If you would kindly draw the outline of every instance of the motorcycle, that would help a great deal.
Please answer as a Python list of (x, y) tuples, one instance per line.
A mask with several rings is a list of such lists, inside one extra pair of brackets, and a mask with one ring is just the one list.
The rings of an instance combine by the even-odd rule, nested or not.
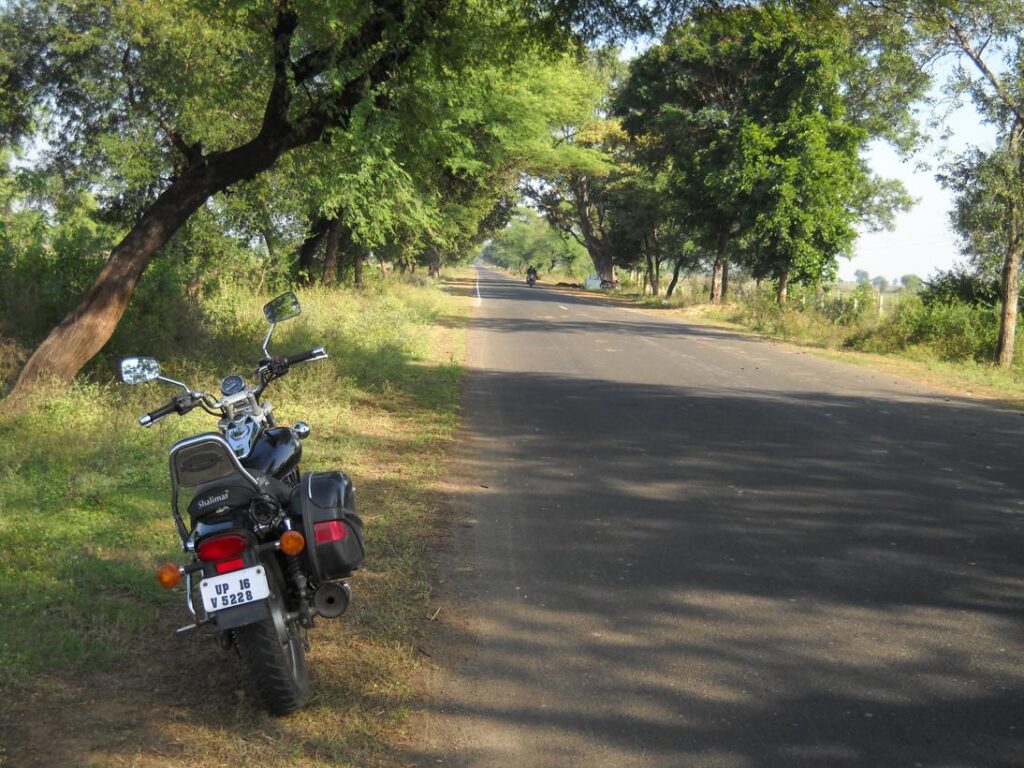
[(534, 273), (527, 273), (527, 277), (526, 282), (529, 287), (534, 287), (536, 283), (537, 279), (537, 275)]
[(179, 636), (188, 636), (205, 627), (213, 627), (223, 649), (237, 651), (252, 680), (259, 701), (273, 714), (282, 715), (302, 708), (311, 694), (306, 654), (310, 647), (307, 631), (318, 617), (333, 619), (345, 614), (352, 595), (346, 580), (364, 559), (363, 525), (356, 511), (354, 486), (342, 471), (301, 473), (302, 442), (311, 434), (309, 424), (299, 421), (293, 427), (277, 426), (272, 405), (261, 399), (267, 386), (299, 364), (328, 358), (323, 347), (289, 356), (272, 356), (268, 350), (276, 325), (302, 313), (296, 294), (288, 292), (265, 304), (264, 313), (269, 325), (252, 386), (236, 373), (221, 379), (219, 399), (162, 375), (158, 360), (145, 357), (126, 358), (119, 364), (123, 383), (135, 385), (158, 380), (183, 389), (166, 404), (138, 418), (148, 428), (174, 413), (183, 416), (197, 407), (219, 419), (216, 430), (177, 441), (170, 449), (171, 510), (187, 564), (165, 563), (156, 570), (159, 583), (169, 589), (184, 583), (185, 604), (192, 621), (176, 631)]

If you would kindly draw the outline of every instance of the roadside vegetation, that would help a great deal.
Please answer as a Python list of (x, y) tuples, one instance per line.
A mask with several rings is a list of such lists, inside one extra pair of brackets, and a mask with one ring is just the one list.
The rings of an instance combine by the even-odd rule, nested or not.
[[(609, 296), (654, 312), (670, 312), (687, 321), (715, 325), (841, 355), (846, 360), (912, 376), (942, 387), (1024, 405), (1024, 365), (1017, 363), (1007, 368), (994, 365), (999, 325), (998, 304), (948, 291), (951, 282), (960, 284), (964, 273), (954, 272), (937, 275), (917, 293), (907, 290), (885, 293), (880, 301), (878, 290), (866, 282), (844, 290), (834, 287), (821, 291), (805, 286), (795, 287), (787, 304), (779, 305), (772, 287), (758, 287), (753, 280), (741, 280), (731, 288), (728, 301), (713, 305), (707, 298), (710, 275), (695, 273), (682, 277), (672, 298), (652, 296), (634, 281)], [(1024, 352), (1018, 339), (1015, 360), (1020, 360)]]
[[(250, 698), (241, 662), (206, 636), (177, 640), (172, 629), (187, 622), (181, 591), (162, 591), (153, 576), (156, 563), (180, 557), (170, 516), (166, 456), (171, 441), (212, 428), (211, 419), (198, 411), (144, 430), (135, 419), (167, 398), (168, 389), (159, 383), (132, 388), (95, 377), (34, 395), (31, 407), (0, 415), (0, 646), (0, 745), (0, 765), (79, 765), (368, 765), (396, 763), (406, 710), (417, 695), (410, 682), (421, 658), (416, 644), (428, 617), (431, 542), (440, 519), (434, 485), (455, 426), (465, 304), (434, 285), (385, 282), (369, 274), (365, 290), (312, 288), (300, 292), (304, 315), (279, 327), (273, 347), (284, 352), (324, 344), (331, 359), (301, 367), (267, 391), (283, 424), (306, 419), (313, 427), (303, 455), (306, 469), (344, 468), (356, 481), (367, 534), (368, 560), (351, 580), (355, 599), (347, 617), (312, 631), (315, 697), (307, 709), (283, 722), (270, 719)], [(161, 335), (136, 337), (132, 345), (141, 353), (159, 352), (167, 374), (210, 390), (225, 373), (250, 371), (265, 329), (260, 306), (269, 297), (244, 286), (229, 286), (198, 306), (184, 346), (176, 347)], [(176, 324), (173, 315), (153, 320), (154, 328)]]

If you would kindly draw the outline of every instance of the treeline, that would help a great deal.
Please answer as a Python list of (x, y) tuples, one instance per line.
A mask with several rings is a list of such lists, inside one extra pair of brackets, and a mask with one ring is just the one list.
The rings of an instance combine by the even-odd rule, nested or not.
[[(18, 357), (17, 393), (51, 377), (68, 380), (103, 349), (122, 321), (196, 304), (227, 281), (267, 290), (293, 283), (362, 283), (365, 271), (439, 270), (441, 264), (466, 258), (510, 223), (548, 259), (577, 265), (584, 250), (600, 277), (614, 282), (618, 268), (642, 269), (652, 292), (672, 292), (682, 271), (706, 267), (713, 275), (710, 298), (717, 303), (727, 292), (731, 269), (774, 284), (777, 302), (785, 302), (791, 285), (822, 285), (834, 278), (838, 257), (850, 252), (858, 226), (884, 227), (911, 200), (896, 182), (872, 177), (862, 155), (869, 141), (886, 140), (909, 152), (923, 139), (914, 109), (930, 86), (929, 64), (944, 53), (958, 58), (947, 86), (952, 96), (972, 99), (1001, 135), (996, 150), (969, 152), (946, 167), (942, 178), (958, 196), (956, 221), (978, 274), (999, 279), (999, 360), (1009, 364), (1016, 325), (1024, 185), (1024, 102), (1018, 85), (1023, 1), (842, 3), (562, 0), (489, 3), (474, 0), (342, 2), (332, 0), (130, 1), (10, 0), (0, 11), (0, 282), (3, 286), (1, 355)], [(656, 32), (661, 40), (627, 65), (613, 47), (594, 48), (593, 41)], [(568, 245), (533, 236), (522, 203), (543, 216)]]
[[(809, 286), (818, 295), (837, 278), (838, 257), (851, 255), (858, 228), (884, 229), (913, 202), (899, 182), (873, 176), (863, 156), (870, 141), (888, 141), (909, 156), (928, 138), (916, 113), (932, 84), (932, 66), (938, 59), (954, 62), (944, 88), (955, 104), (970, 99), (981, 117), (996, 128), (1000, 141), (992, 151), (974, 149), (945, 164), (938, 178), (957, 195), (953, 222), (962, 240), (970, 281), (996, 290), (948, 289), (964, 282), (962, 273), (934, 274), (927, 303), (962, 304), (978, 309), (945, 314), (993, 321), (993, 343), (978, 346), (1005, 366), (1013, 360), (1024, 205), (1024, 92), (1020, 91), (1024, 2), (945, 3), (807, 4), (764, 2), (697, 7), (627, 66), (606, 51), (593, 56), (607, 88), (586, 122), (562, 128), (558, 140), (598, 151), (576, 166), (564, 166), (523, 185), (524, 197), (562, 234), (586, 249), (600, 278), (615, 283), (617, 270), (643, 271), (647, 290), (672, 296), (681, 272), (710, 272), (709, 301), (719, 304), (728, 291), (730, 272), (773, 286), (776, 303), (785, 304), (792, 285)], [(911, 290), (919, 288), (916, 276), (906, 276)]]
[(509, 3), (385, 1), (362, 3), (251, 0), (226, 4), (202, 2), (13, 0), (0, 11), (0, 279), (4, 299), (0, 317), (7, 352), (36, 348), (20, 371), (15, 393), (51, 378), (70, 379), (106, 345), (123, 319), (151, 319), (159, 311), (169, 326), (182, 310), (230, 281), (269, 291), (294, 283), (361, 284), (366, 268), (382, 273), (420, 269), (436, 274), (442, 263), (467, 258), (474, 247), (506, 222), (516, 203), (520, 176), (556, 166), (587, 152), (551, 140), (560, 126), (581, 122), (602, 87), (579, 55), (589, 34), (638, 29), (651, 20), (642, 14), (613, 20), (600, 0)]

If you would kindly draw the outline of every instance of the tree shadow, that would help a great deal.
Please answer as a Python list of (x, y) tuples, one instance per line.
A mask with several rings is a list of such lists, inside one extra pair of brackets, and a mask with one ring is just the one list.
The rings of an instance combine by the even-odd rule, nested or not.
[(1015, 765), (1024, 762), (1018, 715), (1024, 702), (1024, 640), (1020, 609), (1024, 586), (1024, 480), (1014, 464), (1024, 444), (1018, 412), (941, 398), (915, 397), (897, 401), (811, 392), (647, 386), (609, 380), (484, 371), (472, 374), (465, 391), (473, 428), (463, 436), (463, 489), (452, 498), (470, 524), (445, 579), (451, 603), (469, 606), (435, 654), (456, 695), (430, 700), (427, 726), (453, 735), (457, 747), (411, 748), (405, 757), (414, 764), (500, 765), (519, 754), (510, 745), (528, 744), (532, 765), (733, 765), (752, 766)]

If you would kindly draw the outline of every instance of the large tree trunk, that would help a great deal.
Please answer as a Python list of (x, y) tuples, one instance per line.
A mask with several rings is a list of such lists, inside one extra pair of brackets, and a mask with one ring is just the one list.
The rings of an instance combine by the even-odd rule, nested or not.
[(593, 205), (590, 196), (589, 181), (585, 175), (574, 178), (572, 185), (576, 208), (577, 220), (582, 236), (582, 243), (590, 256), (596, 272), (601, 280), (614, 284), (616, 279), (614, 259), (610, 251), (606, 233), (601, 227), (600, 215), (595, 223), (591, 210)]
[(722, 300), (727, 302), (729, 293), (729, 280), (730, 266), (728, 261), (724, 261), (722, 271)]
[(666, 291), (666, 298), (671, 298), (677, 285), (683, 262), (683, 259), (676, 259), (673, 271), (673, 275), (669, 285)]
[(161, 249), (192, 214), (213, 194), (242, 179), (249, 178), (270, 167), (286, 147), (267, 140), (264, 146), (247, 145), (238, 149), (209, 156), (205, 161), (189, 168), (163, 192), (139, 221), (113, 250), (97, 278), (80, 303), (42, 342), (29, 359), (16, 382), (10, 397), (16, 399), (41, 381), (52, 379), (67, 382), (106, 344), (124, 313), (140, 277)]
[(337, 281), (338, 266), (341, 235), (343, 226), (340, 218), (334, 218), (329, 223), (325, 248), (323, 278), (323, 284), (327, 286), (333, 286)]
[(729, 239), (727, 233), (719, 234), (716, 251), (716, 257), (714, 263), (712, 275), (712, 281), (710, 293), (710, 300), (712, 304), (721, 304), (724, 296), (723, 289), (723, 281), (726, 262), (726, 255)]
[(720, 258), (716, 258), (713, 267), (710, 294), (709, 298), (712, 304), (720, 304), (722, 301), (722, 282), (724, 267), (724, 260)]
[(655, 259), (649, 247), (645, 247), (644, 251), (646, 266), (646, 273), (647, 281), (651, 288), (651, 292), (652, 296), (659, 296), (659, 284), (656, 264)]
[[(1001, 276), (1000, 295), (1002, 306), (996, 353), (999, 367), (1009, 368), (1012, 364), (1014, 355), (1019, 296), (1019, 276), (1021, 261), (1022, 235), (1020, 219), (1021, 211), (1015, 200), (1011, 198), (1008, 204), (1008, 221), (1009, 227), (1007, 247)], [(1021, 133), (1024, 129), (1024, 124), (1019, 119), (1014, 125), (1009, 149), (1017, 159), (1017, 183), (1024, 181), (1024, 156), (1021, 145)]]
[(299, 275), (297, 280), (301, 284), (308, 285), (312, 284), (316, 253), (323, 242), (329, 228), (330, 220), (318, 216), (311, 224), (310, 233), (299, 247), (297, 263)]
[[(1011, 366), (1014, 355), (1019, 296), (1019, 275), (1021, 260), (1021, 247), (1019, 235), (1015, 232), (1014, 241), (1010, 247), (1003, 268), (1000, 295), (1001, 293), (1002, 308), (997, 345), (998, 365), (1005, 368)], [(1018, 230), (1018, 225), (1010, 224), (1014, 230)]]
[(776, 296), (776, 304), (783, 305), (787, 302), (788, 294), (788, 284), (790, 277), (790, 271), (788, 268), (784, 268), (779, 272)]
[(363, 270), (365, 255), (365, 250), (363, 245), (359, 244), (354, 244), (353, 251), (354, 281), (355, 288), (363, 288)]

